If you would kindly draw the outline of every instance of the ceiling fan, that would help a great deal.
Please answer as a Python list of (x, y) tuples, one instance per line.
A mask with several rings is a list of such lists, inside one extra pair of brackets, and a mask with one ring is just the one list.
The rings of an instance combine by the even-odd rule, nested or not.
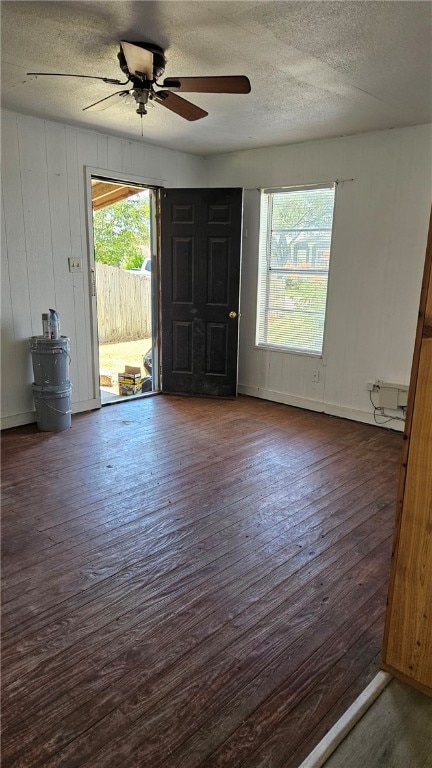
[[(121, 41), (118, 56), (120, 68), (127, 78), (125, 82), (111, 78), (85, 75), (39, 72), (29, 72), (28, 75), (43, 76), (79, 77), (100, 80), (111, 85), (132, 85), (128, 89), (117, 91), (85, 107), (82, 111), (105, 109), (120, 100), (124, 102), (128, 97), (133, 96), (137, 106), (136, 112), (141, 118), (146, 114), (149, 103), (154, 102), (163, 106), (189, 121), (194, 121), (206, 117), (208, 113), (196, 105), (179, 96), (178, 92), (245, 94), (251, 91), (249, 79), (244, 75), (232, 76), (177, 77), (165, 78), (162, 84), (157, 81), (165, 71), (166, 61), (163, 49), (151, 43)], [(115, 97), (115, 101), (108, 101)]]

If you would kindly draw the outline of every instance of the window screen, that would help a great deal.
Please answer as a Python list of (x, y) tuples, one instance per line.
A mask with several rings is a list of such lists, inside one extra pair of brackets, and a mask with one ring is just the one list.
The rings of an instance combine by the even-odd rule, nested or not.
[(262, 194), (259, 254), (259, 266), (256, 344), (261, 346), (314, 354), (322, 354), (327, 293), (335, 192), (335, 183), (330, 185), (274, 190), (264, 190)]

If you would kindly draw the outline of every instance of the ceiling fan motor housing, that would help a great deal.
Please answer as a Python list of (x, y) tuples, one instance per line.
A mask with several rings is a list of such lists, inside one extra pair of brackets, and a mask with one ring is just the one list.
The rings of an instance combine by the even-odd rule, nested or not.
[[(153, 77), (155, 81), (164, 73), (167, 61), (166, 60), (163, 49), (153, 43), (141, 42), (133, 42), (133, 45), (149, 51), (153, 54)], [(132, 82), (141, 80), (137, 76), (130, 73), (128, 69), (125, 56), (121, 48), (117, 55), (121, 69)]]

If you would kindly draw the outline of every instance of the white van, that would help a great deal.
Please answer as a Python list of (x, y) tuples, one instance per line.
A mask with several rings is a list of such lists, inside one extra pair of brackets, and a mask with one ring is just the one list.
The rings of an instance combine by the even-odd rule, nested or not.
[(150, 278), (151, 276), (151, 258), (149, 255), (147, 258), (146, 256), (141, 267), (141, 273)]

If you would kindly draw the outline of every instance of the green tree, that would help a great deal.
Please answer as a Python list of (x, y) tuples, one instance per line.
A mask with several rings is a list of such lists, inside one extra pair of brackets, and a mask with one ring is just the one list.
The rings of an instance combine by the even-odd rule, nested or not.
[[(272, 234), (271, 251), (272, 265), (279, 266), (285, 265), (292, 255), (291, 246), (300, 247), (301, 252), (307, 252), (316, 244), (317, 230), (327, 230), (327, 237), (332, 225), (334, 198), (334, 189), (320, 189), (312, 190), (296, 190), (279, 193), (273, 196), (271, 223)], [(308, 237), (308, 230), (312, 231)], [(303, 260), (300, 254), (299, 261)]]
[[(272, 227), (274, 231), (295, 230), (299, 228), (305, 229), (317, 227), (331, 228), (332, 224), (334, 194), (333, 189), (325, 190), (309, 190), (306, 194), (302, 191), (282, 193), (277, 195), (273, 205)], [(294, 231), (291, 240), (296, 240), (298, 236)]]
[(331, 229), (333, 216), (333, 207), (334, 193), (332, 189), (326, 190), (318, 189), (304, 193), (303, 191), (282, 193), (277, 196), (273, 203), (272, 228), (274, 233), (280, 232), (285, 234), (287, 246), (293, 245), (301, 235), (300, 230), (304, 230), (318, 228)]
[(150, 246), (150, 210), (148, 193), (144, 192), (102, 208), (94, 212), (94, 234), (95, 260), (101, 263), (126, 269), (139, 269), (143, 263), (144, 257), (143, 246)]

